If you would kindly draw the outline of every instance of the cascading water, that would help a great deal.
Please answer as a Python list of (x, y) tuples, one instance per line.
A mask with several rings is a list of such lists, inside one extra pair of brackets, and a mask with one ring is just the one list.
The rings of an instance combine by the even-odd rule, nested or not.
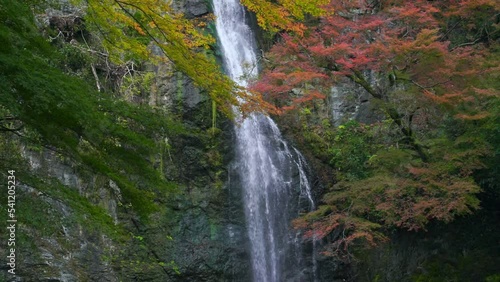
[[(305, 271), (299, 236), (290, 226), (291, 220), (297, 216), (300, 209), (313, 209), (313, 204), (309, 184), (304, 169), (305, 163), (301, 155), (295, 150), (291, 151), (273, 120), (261, 114), (252, 114), (236, 127), (237, 151), (237, 169), (242, 184), (248, 235), (250, 241), (253, 272), (253, 280), (261, 282), (296, 281), (314, 281), (314, 265), (310, 271)], [(246, 22), (244, 9), (237, 0), (213, 0), (217, 32), (227, 74), (241, 86), (248, 86), (247, 78), (258, 75), (256, 49), (253, 32)]]

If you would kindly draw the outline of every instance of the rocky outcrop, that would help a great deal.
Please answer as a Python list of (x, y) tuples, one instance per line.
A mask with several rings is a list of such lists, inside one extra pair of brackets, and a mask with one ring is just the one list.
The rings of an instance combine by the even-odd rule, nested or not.
[[(337, 126), (350, 120), (355, 120), (361, 123), (370, 124), (381, 121), (385, 118), (384, 112), (380, 108), (380, 101), (378, 101), (361, 86), (350, 79), (345, 77), (339, 80), (337, 84), (331, 88), (330, 94), (327, 98), (327, 107), (330, 111), (332, 124)], [(384, 78), (377, 77), (374, 72), (368, 71), (363, 74), (368, 84), (374, 89), (379, 90), (392, 88)]]
[(379, 121), (383, 118), (383, 114), (377, 110), (376, 106), (373, 102), (373, 97), (368, 94), (362, 87), (347, 79), (345, 81), (331, 88), (331, 93), (327, 98), (327, 106), (330, 111), (332, 124), (337, 126), (350, 120), (355, 120), (362, 123), (369, 124)]
[(207, 5), (207, 1), (193, 0), (186, 0), (183, 5), (183, 9), (187, 18), (192, 18), (201, 16), (205, 15), (209, 13), (209, 6)]

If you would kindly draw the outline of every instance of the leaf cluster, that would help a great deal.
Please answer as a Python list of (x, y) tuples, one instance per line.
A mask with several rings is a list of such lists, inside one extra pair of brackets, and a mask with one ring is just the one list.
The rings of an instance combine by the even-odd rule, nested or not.
[(334, 129), (328, 128), (329, 134), (323, 134), (323, 140), (329, 147), (328, 154), (331, 158), (330, 164), (337, 172), (337, 183), (324, 194), (319, 209), (294, 221), (296, 228), (304, 229), (306, 238), (329, 242), (323, 254), (337, 256), (343, 259), (350, 259), (352, 248), (373, 246), (388, 239), (388, 231), (395, 228), (418, 231), (426, 228), (427, 224), (432, 221), (440, 221), (449, 222), (458, 216), (471, 213), (479, 207), (478, 193), (482, 190), (474, 178), (474, 173), (485, 168), (485, 160), (491, 153), (491, 147), (485, 140), (466, 134), (452, 140), (444, 138), (432, 139), (430, 149), (430, 158), (428, 162), (422, 162), (412, 150), (396, 146), (395, 140), (386, 139), (391, 125), (385, 124), (366, 126), (351, 122)]
[[(90, 28), (101, 34), (104, 46), (114, 61), (118, 63), (123, 63), (130, 59), (149, 60), (160, 62), (166, 60), (174, 64), (177, 69), (191, 78), (197, 86), (207, 91), (212, 100), (215, 101), (220, 111), (230, 118), (234, 115), (233, 106), (240, 107), (244, 115), (255, 110), (262, 111), (273, 108), (267, 104), (255, 93), (250, 94), (238, 86), (228, 77), (224, 74), (213, 56), (207, 56), (214, 47), (215, 39), (200, 28), (206, 25), (186, 20), (183, 15), (175, 11), (168, 2), (157, 0), (138, 1), (132, 0), (87, 0), (86, 5), (86, 18)], [(247, 104), (239, 106), (238, 97), (245, 99)], [(152, 51), (155, 49), (160, 51), (161, 55)]]
[(330, 1), (320, 0), (302, 0), (298, 1), (284, 0), (273, 1), (265, 0), (244, 0), (240, 2), (247, 7), (247, 9), (255, 13), (258, 21), (259, 26), (273, 33), (275, 33), (283, 30), (300, 34), (304, 33), (305, 27), (302, 21), (308, 16), (318, 17), (333, 12), (328, 5)]

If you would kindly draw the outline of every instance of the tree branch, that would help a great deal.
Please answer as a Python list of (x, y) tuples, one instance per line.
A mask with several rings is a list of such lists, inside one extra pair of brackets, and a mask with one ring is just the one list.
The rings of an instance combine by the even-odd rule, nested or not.
[(357, 70), (350, 70), (354, 73), (351, 75), (347, 75), (348, 79), (349, 78), (356, 83), (361, 86), (370, 94), (375, 98), (377, 99), (381, 99), (382, 101), (383, 96), (375, 90), (365, 78), (361, 72)]
[(451, 47), (451, 51), (456, 50), (454, 49), (466, 46), (474, 45), (482, 39), (480, 37), (471, 42), (468, 42), (460, 44), (452, 48)]
[(99, 93), (101, 90), (101, 86), (99, 80), (94, 64), (91, 64), (91, 68), (93, 75), (95, 79), (97, 90)]
[[(428, 158), (423, 148), (417, 141), (415, 137), (411, 128), (411, 121), (413, 117), (410, 118), (410, 123), (407, 128), (403, 123), (401, 116), (395, 108), (388, 106), (385, 110), (388, 115), (399, 128), (404, 137), (405, 142), (417, 153), (420, 159), (424, 162), (428, 162)], [(383, 101), (383, 95), (377, 92), (363, 76), (361, 72), (357, 70), (352, 70), (353, 74), (346, 76), (362, 87), (374, 98)], [(417, 83), (410, 80), (418, 86), (425, 89), (425, 88)]]

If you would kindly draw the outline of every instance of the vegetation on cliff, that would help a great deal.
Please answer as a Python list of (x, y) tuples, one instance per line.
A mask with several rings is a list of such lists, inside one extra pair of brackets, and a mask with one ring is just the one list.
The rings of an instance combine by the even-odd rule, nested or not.
[[(126, 2), (87, 1), (88, 6), (75, 6), (47, 1), (10, 1), (0, 0), (0, 161), (1, 175), (15, 169), (18, 182), (17, 196), (18, 236), (18, 275), (26, 280), (53, 279), (63, 276), (79, 281), (104, 279), (132, 281), (136, 278), (155, 281), (197, 279), (214, 276), (221, 277), (220, 265), (231, 259), (215, 252), (234, 247), (228, 244), (220, 245), (222, 224), (214, 219), (223, 211), (225, 192), (221, 190), (223, 174), (219, 125), (223, 119), (211, 121), (211, 114), (215, 115), (209, 96), (219, 104), (220, 111), (234, 103), (233, 85), (220, 71), (214, 59), (201, 49), (213, 40), (172, 10), (151, 10), (141, 2), (135, 4), (153, 14), (159, 28), (150, 23), (148, 31), (137, 26), (148, 15), (141, 15), (141, 11), (117, 6)], [(148, 102), (155, 96), (175, 100), (167, 95), (175, 91), (181, 96), (191, 82), (182, 73), (191, 74), (207, 92), (195, 93), (201, 97), (192, 116), (185, 117), (183, 100), (175, 108)], [(163, 82), (154, 68), (166, 68), (175, 86), (158, 95), (157, 85)], [(155, 47), (150, 41), (168, 27), (171, 42)], [(193, 255), (173, 249), (188, 247), (204, 251)], [(205, 267), (192, 267), (192, 260), (210, 260)], [(198, 224), (196, 229), (182, 223), (187, 220)], [(82, 8), (95, 9), (85, 17)], [(193, 242), (176, 234), (196, 237)], [(158, 16), (171, 11), (172, 18)], [(163, 46), (162, 55), (154, 51)], [(217, 209), (211, 208), (212, 202), (217, 202)], [(202, 78), (204, 71), (212, 76)], [(6, 211), (0, 215), (5, 222)], [(6, 200), (0, 206), (5, 211)], [(137, 20), (135, 28), (132, 19)]]
[[(323, 253), (349, 260), (353, 245), (370, 246), (386, 240), (394, 229), (417, 230), (426, 229), (429, 224), (436, 221), (450, 222), (459, 216), (477, 211), (485, 194), (495, 194), (498, 202), (499, 186), (490, 181), (498, 182), (498, 135), (500, 128), (498, 117), (499, 95), (499, 6), (497, 1), (331, 1), (326, 8), (329, 12), (308, 16), (301, 23), (304, 28), (301, 32), (292, 32), (284, 26), (273, 47), (264, 56), (265, 60), (263, 74), (253, 85), (252, 89), (260, 93), (284, 112), (281, 118), (290, 133), (305, 151), (309, 151), (326, 165), (326, 170), (335, 170), (336, 181), (328, 188), (317, 211), (306, 215), (296, 221), (296, 227), (307, 230), (304, 236), (329, 242)], [(332, 88), (342, 84), (351, 81), (371, 96), (372, 103), (383, 119), (368, 125), (350, 121), (338, 127), (333, 126), (321, 99), (331, 96)]]

